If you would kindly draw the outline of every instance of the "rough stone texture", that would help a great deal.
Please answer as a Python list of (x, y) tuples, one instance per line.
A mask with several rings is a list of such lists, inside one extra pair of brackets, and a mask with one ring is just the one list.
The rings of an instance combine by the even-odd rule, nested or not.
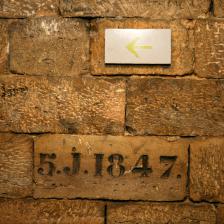
[(0, 73), (7, 73), (8, 67), (8, 59), (9, 43), (8, 32), (8, 28), (9, 22), (4, 20), (0, 20), (0, 52)]
[(17, 24), (12, 28), (10, 52), (10, 68), (13, 72), (18, 73), (36, 75), (46, 75), (69, 76), (76, 76), (80, 74), (88, 73), (89, 69), (89, 39), (88, 24), (86, 21), (79, 19), (69, 19), (53, 18), (47, 17), (49, 18), (40, 18), (31, 20), (27, 20)]
[(224, 20), (200, 20), (196, 22), (195, 31), (195, 71), (198, 76), (203, 77), (220, 78), (224, 78), (224, 56), (223, 58), (224, 52)]
[[(193, 72), (193, 59), (192, 40), (192, 36), (193, 32), (191, 29), (193, 26), (193, 22), (181, 21), (154, 21), (143, 19), (129, 19), (121, 20), (112, 19), (108, 20), (95, 20), (92, 22), (91, 43), (91, 70), (93, 74), (108, 74), (106, 75), (123, 74), (129, 75), (138, 74), (181, 75)], [(104, 62), (104, 42), (105, 30), (110, 28), (140, 28), (144, 29), (149, 28), (168, 28), (172, 29), (172, 66), (152, 65), (106, 65)]]
[(0, 197), (19, 197), (30, 196), (32, 193), (33, 163), (32, 155), (33, 147), (33, 142), (31, 138), (27, 136), (23, 135), (7, 134), (0, 134)]
[(214, 15), (217, 17), (224, 17), (224, 0), (214, 0)]
[(155, 19), (161, 18), (165, 19), (178, 18), (195, 18), (199, 17), (201, 18), (206, 17), (209, 13), (210, 0), (182, 0), (180, 1), (172, 0), (116, 0), (112, 1), (108, 0), (70, 0), (60, 0), (60, 8), (63, 16), (69, 16), (106, 17), (114, 17), (118, 16), (127, 17), (147, 17)]
[[(62, 198), (66, 197), (71, 198), (101, 198), (122, 200), (126, 200), (130, 199), (135, 200), (146, 200), (163, 201), (182, 200), (186, 195), (187, 172), (188, 156), (188, 143), (181, 140), (169, 142), (168, 139), (156, 137), (89, 136), (59, 135), (46, 135), (35, 139), (34, 160), (35, 178), (34, 197), (42, 197), (46, 198), (53, 197)], [(149, 156), (145, 161), (145, 168), (143, 172), (143, 160), (142, 155)], [(95, 154), (103, 154), (102, 161), (97, 160)], [(79, 158), (77, 154), (73, 157), (74, 153), (80, 153)]]
[(32, 16), (49, 16), (56, 15), (58, 12), (58, 0), (1, 0), (0, 3), (0, 17), (9, 18), (22, 18)]
[(150, 204), (134, 204), (129, 203), (125, 205), (119, 204), (113, 204), (108, 206), (108, 224), (118, 224), (122, 223), (129, 224), (163, 224), (194, 224), (192, 223), (199, 224), (216, 224), (216, 214), (212, 206), (208, 205), (180, 204), (166, 204), (168, 203), (160, 204), (156, 203)]
[(108, 133), (116, 134), (123, 133), (124, 129), (125, 99), (125, 82), (119, 79), (112, 79), (79, 78), (64, 77), (66, 78), (52, 77), (20, 76), (10, 75), (0, 76), (0, 130), (4, 132), (11, 131), (15, 132), (36, 133), (44, 132), (63, 133), (67, 133), (110, 134)]
[(127, 107), (126, 118), (127, 131), (133, 134), (144, 135), (177, 135), (184, 136), (207, 135), (216, 136), (224, 134), (224, 110), (223, 106), (224, 100), (224, 82), (220, 80), (208, 80), (186, 79), (173, 79), (151, 78), (131, 78), (128, 83), (127, 98)]
[(35, 223), (42, 224), (78, 224), (104, 224), (104, 208), (103, 204), (95, 202), (85, 201), (79, 201), (57, 200), (34, 200), (28, 199), (26, 200), (0, 200), (0, 213), (1, 215), (0, 220), (0, 224), (37, 224)]
[(193, 200), (198, 201), (204, 200), (209, 201), (217, 201), (224, 202), (224, 177), (223, 179), (224, 171), (224, 138), (211, 138), (209, 139), (204, 139), (196, 141), (191, 145), (190, 174), (190, 195)]
[(224, 224), (224, 205), (219, 205), (217, 211), (217, 224)]

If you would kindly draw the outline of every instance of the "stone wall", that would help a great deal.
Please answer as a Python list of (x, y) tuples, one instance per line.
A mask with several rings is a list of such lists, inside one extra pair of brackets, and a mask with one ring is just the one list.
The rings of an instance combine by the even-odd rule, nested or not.
[[(99, 224), (172, 224), (224, 224), (224, 0), (65, 0), (0, 0), (0, 224), (62, 223)], [(172, 65), (105, 65), (104, 60), (104, 36), (106, 28), (168, 28), (172, 30)]]

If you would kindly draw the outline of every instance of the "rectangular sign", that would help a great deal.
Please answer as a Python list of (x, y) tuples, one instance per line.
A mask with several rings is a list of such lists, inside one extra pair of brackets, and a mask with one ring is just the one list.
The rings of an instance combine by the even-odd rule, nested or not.
[(50, 197), (61, 198), (91, 198), (129, 200), (150, 200), (163, 201), (182, 200), (186, 195), (187, 168), (188, 158), (188, 143), (181, 141), (169, 142), (165, 139), (156, 137), (134, 137), (112, 136), (86, 136), (64, 135), (46, 135), (35, 139), (35, 156), (34, 160), (35, 174), (35, 181), (34, 196), (37, 198), (46, 198)]
[(105, 63), (108, 64), (171, 64), (171, 29), (105, 29)]
[(171, 64), (171, 29), (105, 29), (105, 63), (108, 64)]

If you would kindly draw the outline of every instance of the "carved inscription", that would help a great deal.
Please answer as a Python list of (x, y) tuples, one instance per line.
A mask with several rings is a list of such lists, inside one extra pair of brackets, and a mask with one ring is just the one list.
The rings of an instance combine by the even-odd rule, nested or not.
[[(43, 175), (52, 176), (57, 174), (72, 175), (78, 175), (80, 170), (81, 153), (71, 153), (72, 167), (64, 166), (63, 171), (59, 170), (56, 170), (56, 166), (55, 161), (56, 157), (56, 153), (46, 154), (40, 153), (40, 162), (39, 167), (37, 170), (38, 174)], [(125, 175), (126, 168), (124, 164), (124, 156), (120, 154), (112, 154), (107, 158), (110, 164), (106, 169), (107, 172), (103, 172), (113, 177), (120, 177)], [(139, 174), (139, 177), (149, 177), (149, 174), (153, 172), (152, 166), (149, 166), (149, 155), (141, 155), (131, 170), (132, 174)], [(160, 178), (169, 178), (171, 174), (171, 171), (175, 163), (179, 156), (160, 156), (160, 163), (164, 163), (166, 167)], [(104, 154), (95, 154), (95, 168), (94, 175), (102, 177), (103, 164)], [(88, 174), (88, 170), (84, 170), (84, 174)], [(176, 178), (181, 178), (180, 173)]]
[(35, 144), (35, 182), (36, 184), (34, 193), (36, 198), (41, 197), (96, 198), (146, 200), (179, 200), (183, 199), (186, 193), (187, 153), (188, 144), (182, 140), (174, 142), (168, 142), (165, 138), (147, 137), (129, 137), (109, 136), (105, 137), (97, 136), (52, 135), (46, 135), (36, 139)]
[(6, 88), (5, 85), (2, 85), (1, 88), (1, 96), (2, 98), (7, 97), (12, 97), (17, 95), (21, 95), (23, 96), (27, 94), (28, 90), (29, 89), (25, 86), (26, 87), (10, 88)]

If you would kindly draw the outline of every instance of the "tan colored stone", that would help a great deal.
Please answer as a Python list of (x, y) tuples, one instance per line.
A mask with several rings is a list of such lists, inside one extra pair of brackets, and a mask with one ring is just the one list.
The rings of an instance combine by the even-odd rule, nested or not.
[(93, 202), (89, 201), (53, 200), (37, 200), (28, 199), (24, 200), (0, 200), (0, 224), (55, 224), (55, 223), (60, 224), (104, 224), (104, 207), (102, 203)]
[(224, 205), (219, 205), (217, 211), (217, 224), (224, 224)]
[[(128, 75), (139, 74), (137, 75), (144, 74), (175, 75), (181, 75), (191, 73), (193, 70), (193, 61), (192, 38), (192, 32), (190, 29), (191, 25), (183, 21), (155, 21), (144, 19), (125, 19), (121, 20), (111, 19), (109, 20), (95, 20), (92, 22), (91, 45), (91, 70), (93, 74), (104, 74), (108, 75), (121, 74)], [(172, 62), (171, 66), (159, 65), (106, 65), (104, 62), (104, 41), (105, 30), (110, 28), (143, 28), (141, 29), (154, 28), (156, 29), (161, 28), (167, 28), (172, 30)]]
[(209, 201), (217, 201), (224, 202), (224, 138), (210, 138), (208, 139), (204, 139), (196, 141), (191, 144), (190, 175), (190, 195), (193, 200), (198, 201), (204, 200)]
[(0, 20), (0, 73), (7, 73), (8, 67), (8, 59), (9, 43), (8, 32), (8, 28), (9, 22), (8, 21)]
[(48, 16), (57, 15), (58, 13), (58, 1), (60, 0), (1, 0), (0, 3), (0, 17), (13, 18), (21, 18), (33, 16)]
[(15, 25), (15, 26), (12, 30), (11, 38), (10, 57), (10, 68), (13, 72), (22, 74), (39, 75), (73, 76), (75, 76), (88, 73), (89, 69), (89, 41), (88, 24), (86, 21), (79, 19), (69, 19), (53, 18), (47, 17), (49, 18), (41, 18), (23, 21)]
[(214, 15), (217, 17), (224, 17), (224, 0), (214, 0)]
[(224, 99), (224, 82), (221, 80), (208, 80), (186, 79), (180, 79), (174, 78), (170, 79), (154, 78), (131, 78), (128, 83), (127, 97), (126, 124), (127, 131), (133, 134), (144, 135), (177, 135), (184, 136), (207, 135), (216, 136), (224, 134), (224, 111), (223, 107)]
[(195, 71), (197, 75), (201, 77), (220, 78), (224, 78), (224, 56), (223, 58), (224, 52), (224, 20), (200, 20), (196, 22), (195, 35)]
[(64, 78), (54, 77), (18, 76), (12, 75), (0, 76), (0, 130), (5, 132), (9, 131), (31, 133), (47, 132), (60, 133), (103, 134), (116, 134), (123, 133), (124, 129), (125, 101), (125, 82), (120, 79), (107, 79), (87, 77), (83, 79), (67, 77)]
[(35, 180), (34, 197), (39, 198), (47, 198), (51, 197), (58, 198), (101, 198), (123, 200), (143, 200), (164, 201), (182, 200), (186, 195), (187, 169), (188, 159), (188, 143), (181, 140), (170, 142), (165, 138), (153, 137), (94, 136), (56, 135), (45, 135), (35, 139), (34, 160)]
[(212, 206), (203, 204), (199, 205), (183, 203), (176, 204), (172, 204), (162, 203), (164, 204), (154, 203), (150, 204), (146, 203), (145, 204), (141, 203), (128, 203), (126, 204), (113, 204), (109, 205), (107, 210), (108, 212), (108, 224), (118, 224), (122, 223), (129, 224), (173, 224), (190, 224), (194, 223), (207, 224), (216, 224), (216, 215), (215, 211)]
[(193, 0), (195, 1), (183, 0), (180, 1), (172, 0), (116, 0), (112, 1), (108, 0), (70, 0), (60, 0), (60, 8), (63, 15), (64, 16), (72, 17), (76, 16), (97, 17), (114, 17), (118, 16), (127, 17), (146, 17), (156, 19), (186, 18), (191, 18), (206, 17), (209, 13), (210, 0)]
[(32, 187), (33, 171), (32, 173), (33, 165), (33, 154), (32, 156), (33, 148), (33, 142), (31, 138), (25, 135), (5, 134), (0, 134), (0, 197), (23, 197), (32, 195)]

